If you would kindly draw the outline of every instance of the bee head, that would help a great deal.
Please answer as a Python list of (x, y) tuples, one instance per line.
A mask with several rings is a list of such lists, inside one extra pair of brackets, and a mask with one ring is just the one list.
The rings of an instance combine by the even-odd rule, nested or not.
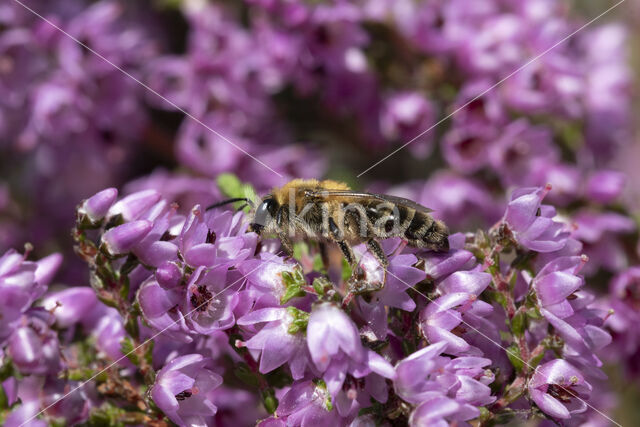
[(276, 214), (278, 208), (278, 204), (276, 200), (271, 196), (267, 196), (257, 207), (254, 215), (253, 222), (249, 226), (249, 231), (252, 231), (258, 234), (267, 226), (269, 222), (273, 220)]

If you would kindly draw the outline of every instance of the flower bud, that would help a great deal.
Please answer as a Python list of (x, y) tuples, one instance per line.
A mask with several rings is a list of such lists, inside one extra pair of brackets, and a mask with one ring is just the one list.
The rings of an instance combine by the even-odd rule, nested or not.
[(175, 263), (167, 261), (160, 265), (156, 271), (156, 279), (159, 284), (165, 289), (170, 289), (176, 287), (180, 282), (182, 278), (182, 272), (178, 266)]
[(84, 201), (80, 209), (80, 212), (86, 214), (90, 220), (94, 223), (104, 218), (110, 208), (116, 200), (118, 195), (117, 189), (113, 188), (109, 188), (96, 193), (95, 195)]
[(35, 273), (35, 281), (41, 286), (46, 286), (50, 283), (61, 264), (63, 260), (63, 256), (59, 253), (55, 253), (41, 259), (37, 263), (37, 267)]
[(125, 221), (130, 221), (139, 218), (144, 212), (150, 208), (161, 199), (161, 195), (156, 190), (146, 190), (134, 193), (126, 197), (119, 201), (109, 210), (108, 215), (113, 216), (121, 214)]
[(122, 254), (128, 252), (150, 232), (153, 226), (152, 222), (145, 220), (141, 220), (123, 224), (106, 231), (102, 237), (102, 241), (106, 246), (109, 253), (113, 255)]

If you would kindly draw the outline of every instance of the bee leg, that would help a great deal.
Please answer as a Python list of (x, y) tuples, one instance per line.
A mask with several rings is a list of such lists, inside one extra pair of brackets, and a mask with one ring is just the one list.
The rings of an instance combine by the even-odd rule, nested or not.
[(287, 254), (287, 258), (291, 258), (293, 255), (293, 244), (286, 232), (278, 232), (278, 237), (281, 242), (282, 247), (286, 254)]
[(329, 225), (329, 231), (331, 239), (337, 243), (344, 255), (347, 261), (351, 267), (353, 272), (355, 273), (357, 267), (357, 263), (352, 249), (344, 240), (343, 232), (342, 232), (333, 219), (334, 218), (329, 217), (328, 221)]
[(374, 239), (371, 239), (366, 242), (367, 246), (372, 253), (379, 262), (382, 267), (386, 270), (389, 265), (389, 262), (383, 250), (378, 241)]
[(286, 206), (282, 206), (276, 213), (276, 223), (278, 227), (278, 231), (277, 233), (278, 237), (281, 242), (282, 247), (287, 254), (290, 259), (293, 255), (293, 244), (290, 236), (287, 229), (284, 225), (288, 223), (288, 212)]
[(348, 281), (348, 293), (344, 299), (343, 304), (347, 304), (354, 296), (374, 289), (368, 284), (366, 280), (363, 280), (359, 274), (359, 263), (356, 259), (351, 247), (344, 239), (343, 233), (331, 217), (329, 219), (329, 229), (331, 238), (338, 244), (352, 270), (351, 276)]
[(352, 249), (345, 241), (341, 240), (336, 242), (342, 251), (347, 261), (351, 267), (353, 272), (354, 274), (355, 272), (357, 267), (357, 263)]

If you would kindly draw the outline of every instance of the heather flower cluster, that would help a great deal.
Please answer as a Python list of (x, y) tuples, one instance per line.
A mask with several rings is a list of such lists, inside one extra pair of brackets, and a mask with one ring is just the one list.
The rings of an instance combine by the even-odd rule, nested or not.
[[(620, 3), (593, 22), (589, 21), (612, 5), (599, 0), (583, 5), (546, 0), (326, 0), (161, 0), (150, 2), (118, 0), (10, 1), (0, 4), (0, 425), (167, 426), (285, 426), (634, 425), (639, 410), (628, 399), (640, 390), (640, 204), (637, 131), (633, 118), (634, 73), (629, 46), (640, 37), (637, 6)], [(450, 229), (447, 252), (413, 248), (398, 237), (378, 241), (390, 264), (384, 268), (365, 243), (352, 247), (358, 266), (351, 268), (336, 244), (297, 238), (289, 254), (276, 235), (258, 235), (250, 231), (257, 200), (292, 178), (325, 178), (345, 181), (351, 188), (403, 197), (429, 207)], [(207, 208), (226, 199), (242, 200)]]
[[(322, 261), (312, 245), (300, 243), (291, 259), (247, 229), (247, 216), (242, 212), (206, 210), (197, 204), (185, 213), (154, 190), (145, 190), (122, 197), (112, 188), (101, 191), (78, 206), (75, 232), (76, 251), (89, 267), (91, 288), (78, 287), (47, 294), (47, 285), (61, 259), (57, 254), (33, 264), (11, 250), (2, 258), (3, 300), (22, 308), (3, 311), (4, 365), (28, 377), (8, 376), (2, 386), (14, 407), (5, 420), (17, 424), (36, 416), (51, 420), (98, 422), (101, 418), (184, 425), (211, 425), (227, 418), (253, 417), (261, 425), (310, 425), (318, 421), (342, 425), (403, 420), (413, 425), (436, 425), (475, 420), (485, 423), (511, 419), (544, 418), (582, 423), (587, 415), (592, 382), (605, 378), (597, 352), (611, 342), (611, 335), (602, 327), (608, 313), (598, 308), (580, 273), (588, 258), (570, 241), (568, 225), (558, 221), (552, 206), (541, 204), (550, 187), (515, 190), (502, 219), (487, 231), (451, 235), (449, 253), (410, 250), (398, 238), (382, 242), (390, 263), (386, 272), (363, 246), (355, 249), (361, 260), (357, 276), (371, 284), (384, 283), (382, 290), (352, 295), (349, 275)], [(19, 395), (36, 378), (67, 389), (88, 376), (93, 399), (86, 400), (82, 411), (56, 412), (47, 400)], [(95, 343), (97, 354), (83, 348), (78, 336)], [(122, 410), (118, 403), (136, 406), (131, 410)]]

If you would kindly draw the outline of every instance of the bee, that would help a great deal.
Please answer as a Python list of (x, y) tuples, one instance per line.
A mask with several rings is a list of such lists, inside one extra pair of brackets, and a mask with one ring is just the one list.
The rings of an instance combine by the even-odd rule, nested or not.
[[(283, 249), (291, 256), (293, 252), (293, 242), (300, 239), (315, 240), (322, 243), (331, 242), (337, 244), (355, 274), (357, 270), (357, 262), (351, 246), (364, 243), (386, 272), (389, 262), (378, 240), (393, 237), (399, 237), (405, 240), (409, 246), (437, 251), (447, 251), (449, 247), (447, 226), (441, 221), (434, 219), (430, 214), (430, 209), (408, 199), (389, 195), (376, 194), (351, 190), (346, 184), (334, 180), (296, 179), (279, 188), (275, 188), (255, 207), (253, 217), (247, 229), (261, 235), (276, 235), (282, 243)], [(248, 199), (238, 198), (216, 204), (210, 207), (216, 207), (228, 202), (241, 200), (251, 203)]]

